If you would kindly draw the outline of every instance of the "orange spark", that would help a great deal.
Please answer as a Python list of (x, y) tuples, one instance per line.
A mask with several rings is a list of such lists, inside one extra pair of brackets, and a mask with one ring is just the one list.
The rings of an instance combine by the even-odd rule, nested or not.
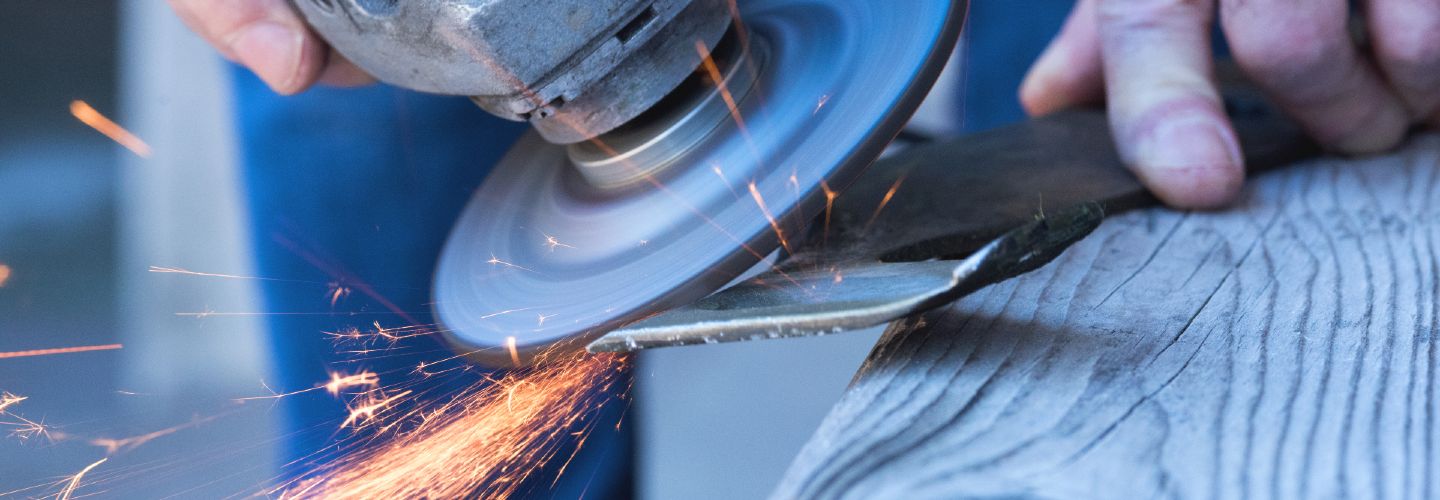
[(249, 276), (199, 272), (179, 268), (156, 266), (149, 266), (148, 271), (154, 273), (170, 273), (197, 276), (242, 279), (273, 281), (283, 281), (278, 279)]
[(494, 313), (487, 314), (480, 317), (482, 319), (487, 319), (498, 316), (510, 314), (517, 312), (521, 312), (529, 310), (535, 307), (527, 307), (525, 308), (518, 308), (506, 310), (499, 311)]
[[(352, 375), (348, 375), (332, 371), (330, 375), (330, 380), (305, 389), (282, 393), (277, 392), (261, 381), (261, 385), (272, 394), (265, 396), (258, 396), (239, 398), (234, 398), (235, 402), (242, 402), (258, 400), (274, 400), (311, 392), (323, 389), (335, 396), (339, 396), (342, 390), (350, 388), (363, 386), (378, 387), (379, 383), (378, 375), (369, 371), (363, 371)], [(417, 370), (423, 371), (425, 364), (421, 362), (421, 366)]]
[(19, 396), (4, 391), (0, 396), (0, 415), (4, 415), (9, 418), (0, 421), (0, 426), (12, 428), (9, 435), (24, 442), (38, 436), (52, 437), (49, 427), (40, 422), (33, 421), (13, 413), (5, 413), (8, 409), (29, 398)]
[(378, 375), (370, 371), (363, 371), (358, 373), (350, 375), (345, 375), (339, 372), (330, 372), (331, 380), (323, 386), (332, 396), (339, 396), (342, 390), (355, 387), (378, 387), (380, 381)]
[(143, 158), (149, 158), (151, 151), (149, 145), (116, 123), (104, 116), (88, 104), (80, 100), (73, 100), (70, 105), (70, 112), (78, 120), (110, 138), (117, 143)]
[(825, 203), (824, 224), (822, 236), (822, 246), (828, 243), (828, 234), (831, 223), (834, 201), (838, 197), (838, 193), (831, 188), (825, 180), (822, 180), (820, 185), (825, 197)]
[(413, 392), (408, 390), (389, 397), (375, 396), (370, 392), (366, 393), (367, 397), (362, 404), (350, 408), (348, 417), (339, 425), (342, 429), (354, 425), (357, 429), (374, 420), (379, 413), (392, 406), (393, 403)]
[(78, 487), (83, 477), (92, 470), (107, 461), (109, 458), (103, 458), (98, 461), (89, 465), (70, 478), (66, 485), (59, 494), (57, 498), (60, 500), (70, 500), (74, 492)]
[(0, 264), (0, 288), (3, 288), (10, 277), (12, 273), (12, 271), (10, 267), (4, 264)]
[(718, 164), (711, 164), (712, 172), (717, 175), (737, 199), (740, 196), (728, 179), (721, 168)]
[(20, 351), (0, 352), (0, 359), (4, 359), (53, 355), (106, 350), (114, 350), (123, 348), (123, 344), (108, 344), (104, 345), (84, 346), (59, 348), (41, 349)]
[(517, 345), (517, 340), (515, 336), (506, 336), (506, 345), (513, 363), (517, 367), (522, 365), (518, 352)]
[(812, 112), (812, 116), (817, 114), (828, 102), (830, 98), (830, 94), (824, 94), (819, 98), (816, 106)]
[(748, 30), (741, 16), (736, 0), (728, 0), (728, 5), (733, 24), (741, 44), (742, 50), (746, 56), (745, 60), (752, 74), (758, 74), (753, 58), (750, 51), (750, 44)]
[(747, 127), (740, 112), (736, 101), (728, 88), (722, 75), (713, 59), (709, 50), (703, 41), (698, 40), (694, 43), (702, 61), (702, 65), (719, 91), (742, 135), (748, 139), (749, 135)]
[(879, 215), (892, 199), (906, 178), (907, 174), (903, 174), (897, 179), (887, 191), (878, 205), (870, 218), (865, 225), (863, 231), (867, 231), (873, 223), (877, 220)]
[(112, 455), (121, 451), (134, 449), (155, 439), (173, 434), (182, 430), (189, 429), (220, 418), (220, 416), (210, 416), (202, 418), (196, 418), (186, 423), (140, 435), (122, 438), (98, 438), (90, 440), (89, 444), (106, 449), (107, 455)]
[(762, 196), (757, 189), (756, 183), (753, 180), (748, 183), (748, 190), (771, 226), (779, 241), (787, 253), (791, 251), (790, 247), (782, 229), (767, 207)]
[(7, 392), (0, 392), (0, 414), (4, 414), (7, 409), (29, 398), (28, 397), (20, 396)]
[(557, 247), (571, 248), (572, 249), (576, 247), (566, 244), (562, 243), (554, 236), (542, 233), (545, 237), (546, 240), (545, 243), (549, 250), (553, 252)]
[[(55, 436), (51, 434), (51, 429), (43, 423), (28, 419), (12, 412), (6, 415), (8, 418), (4, 420), (0, 420), (0, 427), (5, 427), (10, 428), (9, 436), (24, 442), (37, 437), (44, 437), (49, 440), (54, 440)], [(21, 398), (11, 402), (13, 404), (26, 398)]]
[(543, 365), (514, 372), (479, 387), (434, 411), (417, 411), (409, 416), (423, 423), (413, 431), (394, 434), (377, 445), (360, 448), (306, 476), (280, 486), (274, 493), (282, 498), (506, 498), (516, 493), (530, 476), (555, 460), (568, 461), (570, 457), (560, 455), (561, 444), (579, 432), (582, 441), (592, 429), (582, 418), (595, 410), (606, 390), (622, 379), (626, 358), (605, 355), (581, 356), (553, 359)]
[(11, 436), (23, 442), (39, 437), (44, 437), (53, 441), (50, 428), (41, 422), (37, 422), (20, 417), (11, 415), (20, 422), (6, 423), (0, 423), (9, 426), (13, 426), (16, 428), (10, 432)]
[[(527, 271), (534, 272), (533, 270), (508, 262), (498, 259), (493, 253), (492, 256), (487, 262), (493, 266), (496, 265), (523, 270)], [(558, 240), (556, 243), (558, 244)]]
[(348, 298), (351, 292), (350, 288), (342, 286), (337, 283), (333, 283), (331, 286), (331, 290), (328, 294), (330, 299), (330, 304), (332, 308), (336, 306), (339, 301), (343, 298)]

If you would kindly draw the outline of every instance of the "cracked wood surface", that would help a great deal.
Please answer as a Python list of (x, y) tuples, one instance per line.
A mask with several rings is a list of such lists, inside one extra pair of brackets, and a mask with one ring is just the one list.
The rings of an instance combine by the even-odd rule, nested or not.
[(938, 498), (983, 497), (1115, 498), (1183, 497), (1188, 498), (1435, 498), (1440, 495), (1440, 399), (1436, 395), (1440, 244), (1440, 136), (1419, 136), (1397, 153), (1373, 158), (1315, 160), (1253, 178), (1237, 209), (1215, 213), (1182, 213), (1156, 208), (1119, 214), (1042, 270), (988, 288), (886, 333), (848, 390), (791, 466), (775, 495), (779, 498)]

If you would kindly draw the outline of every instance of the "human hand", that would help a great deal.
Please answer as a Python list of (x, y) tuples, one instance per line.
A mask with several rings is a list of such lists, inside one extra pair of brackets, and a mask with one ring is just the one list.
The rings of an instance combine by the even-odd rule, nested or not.
[(279, 94), (292, 94), (301, 92), (318, 82), (331, 85), (349, 86), (369, 84), (375, 80), (332, 49), (309, 29), (299, 13), (285, 0), (168, 0), (171, 6), (190, 28), (202, 36), (224, 56), (249, 68)]
[(1105, 98), (1118, 151), (1140, 180), (1165, 203), (1180, 208), (1214, 208), (1232, 201), (1244, 181), (1244, 167), (1235, 133), (1226, 117), (1212, 74), (1211, 25), (1218, 8), (1222, 30), (1236, 61), (1246, 74), (1325, 148), (1340, 153), (1367, 153), (1390, 149), (1401, 140), (1411, 122), (1440, 123), (1440, 0), (1367, 0), (1364, 4), (1371, 51), (1365, 52), (1355, 45), (1348, 30), (1350, 12), (1347, 0), (1080, 0), (1060, 34), (1034, 65), (1021, 88), (1021, 100), (1029, 113), (1038, 115)]

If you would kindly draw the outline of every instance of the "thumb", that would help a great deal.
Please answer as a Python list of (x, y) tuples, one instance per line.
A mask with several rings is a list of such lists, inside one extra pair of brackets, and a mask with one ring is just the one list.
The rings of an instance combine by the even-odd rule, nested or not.
[(312, 33), (296, 11), (284, 0), (169, 0), (170, 5), (192, 30), (198, 33), (227, 57), (249, 68), (278, 93), (293, 94), (306, 89), (317, 80), (326, 61), (327, 51), (325, 44)]

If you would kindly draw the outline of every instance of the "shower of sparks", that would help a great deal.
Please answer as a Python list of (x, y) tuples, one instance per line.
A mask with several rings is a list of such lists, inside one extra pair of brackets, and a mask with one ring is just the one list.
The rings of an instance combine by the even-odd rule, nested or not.
[(110, 138), (117, 143), (143, 158), (148, 158), (151, 154), (150, 146), (136, 136), (103, 115), (83, 101), (75, 100), (70, 103), (70, 112), (78, 120)]
[(59, 348), (41, 349), (20, 351), (0, 352), (0, 359), (5, 359), (54, 355), (96, 351), (115, 350), (123, 348), (123, 344), (107, 344), (105, 345), (82, 346)]
[(792, 251), (782, 229), (768, 208), (754, 181), (750, 181), (747, 187), (754, 200), (767, 220), (780, 243), (787, 253)]
[(898, 190), (906, 179), (906, 175), (902, 174), (892, 185), (887, 191), (878, 205), (870, 218), (865, 225), (863, 231), (867, 231), (894, 197)]
[(57, 496), (58, 500), (70, 500), (75, 491), (79, 486), (84, 476), (91, 471), (108, 460), (108, 458), (103, 458), (89, 465), (70, 478), (66, 485)]
[(527, 478), (558, 458), (566, 464), (575, 456), (560, 457), (561, 444), (576, 436), (583, 445), (594, 425), (581, 425), (585, 416), (599, 409), (606, 391), (622, 379), (626, 359), (610, 355), (578, 356), (551, 360), (536, 367), (512, 373), (450, 401), (440, 408), (387, 417), (390, 421), (408, 419), (420, 421), (416, 428), (391, 434), (389, 438), (357, 449), (305, 476), (281, 485), (273, 494), (284, 498), (504, 498), (515, 494)]
[(12, 271), (10, 267), (4, 264), (0, 264), (0, 288), (3, 288), (9, 279), (12, 273)]

